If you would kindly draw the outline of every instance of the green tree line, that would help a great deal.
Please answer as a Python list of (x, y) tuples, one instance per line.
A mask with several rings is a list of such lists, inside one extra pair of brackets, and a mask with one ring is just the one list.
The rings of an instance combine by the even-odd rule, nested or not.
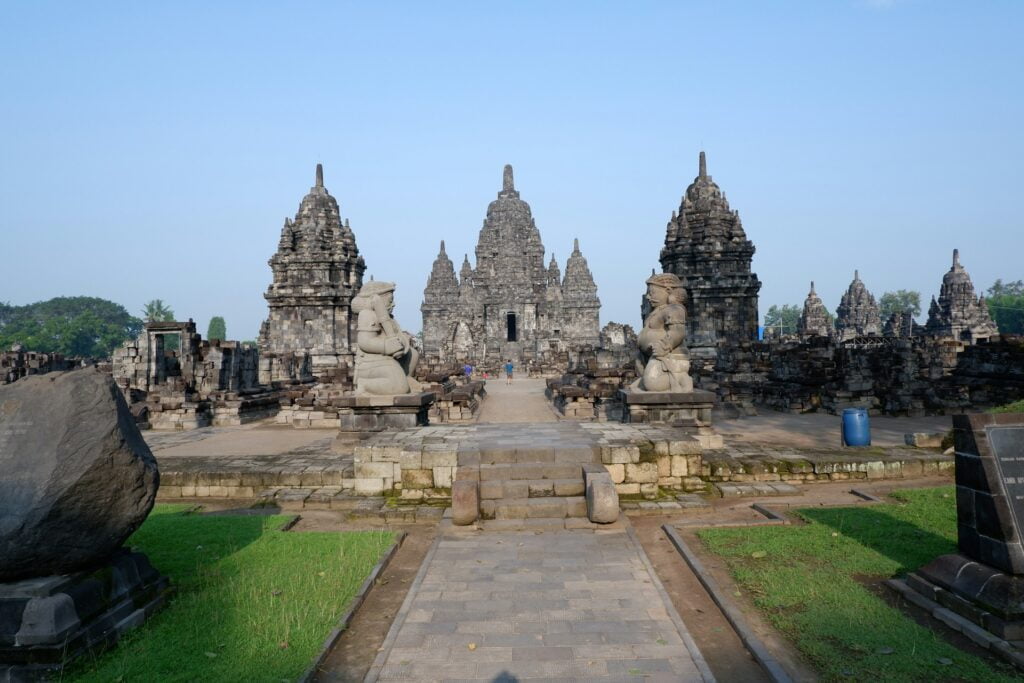
[(113, 349), (127, 339), (136, 337), (142, 329), (143, 321), (133, 316), (120, 304), (94, 297), (59, 297), (19, 307), (0, 302), (0, 349), (5, 350), (16, 344), (22, 344), (27, 350), (97, 358), (109, 357)]

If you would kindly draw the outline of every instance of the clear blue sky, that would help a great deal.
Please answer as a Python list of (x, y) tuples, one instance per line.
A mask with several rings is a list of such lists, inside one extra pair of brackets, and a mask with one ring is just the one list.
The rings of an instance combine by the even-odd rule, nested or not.
[(546, 247), (563, 264), (578, 236), (604, 302), (601, 319), (637, 324), (643, 281), (657, 263), (667, 220), (696, 173), (698, 150), (707, 149), (709, 171), (726, 192), (757, 249), (753, 266), (762, 281), (761, 314), (772, 304), (802, 303), (811, 279), (832, 311), (856, 268), (875, 295), (900, 288), (936, 293), (955, 246), (978, 288), (1024, 277), (1020, 160), (1024, 157), (1024, 2), (809, 0), (805, 2), (313, 3), (243, 2), (4, 3), (0, 17), (0, 299), (20, 305), (62, 294), (111, 298), (138, 315), (145, 301), (160, 297), (204, 329), (211, 315), (224, 315), (230, 338), (254, 338), (267, 310), (263, 298), (281, 225), (313, 183), (318, 160), (374, 278), (397, 281), (398, 317), (404, 328), (419, 330), (422, 290), (442, 238), (455, 262), (473, 249), (488, 204), (500, 188), (502, 164), (514, 164), (518, 189), (531, 205)]

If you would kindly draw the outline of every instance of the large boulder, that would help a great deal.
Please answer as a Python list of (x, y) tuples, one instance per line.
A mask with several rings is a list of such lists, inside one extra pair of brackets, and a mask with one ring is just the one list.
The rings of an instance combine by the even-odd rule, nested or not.
[(159, 478), (156, 462), (120, 392), (110, 376), (88, 369), (34, 376), (0, 387), (0, 582), (72, 572), (102, 564), (146, 518), (154, 504)]

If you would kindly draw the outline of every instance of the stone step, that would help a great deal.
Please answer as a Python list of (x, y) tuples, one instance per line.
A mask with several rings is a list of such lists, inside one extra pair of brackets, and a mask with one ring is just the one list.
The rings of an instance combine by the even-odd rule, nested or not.
[(714, 484), (714, 488), (720, 497), (726, 498), (733, 497), (789, 496), (803, 494), (802, 489), (787, 483), (779, 482), (725, 483), (721, 482)]
[(587, 508), (585, 496), (553, 496), (551, 497), (525, 498), (506, 498), (494, 500), (482, 500), (480, 504), (482, 518), (502, 520), (587, 518)]
[(569, 479), (582, 478), (582, 468), (580, 463), (532, 463), (496, 464), (481, 464), (479, 468), (479, 476), (481, 482), (497, 480), (514, 480)]
[(542, 447), (489, 447), (480, 449), (480, 464), (515, 464), (556, 463), (560, 464), (573, 463), (583, 463), (599, 461), (601, 453), (590, 447), (558, 447), (546, 446)]
[(480, 495), (483, 500), (513, 499), (520, 498), (535, 498), (561, 496), (583, 496), (585, 492), (585, 486), (582, 477), (568, 479), (527, 479), (491, 480), (480, 482)]

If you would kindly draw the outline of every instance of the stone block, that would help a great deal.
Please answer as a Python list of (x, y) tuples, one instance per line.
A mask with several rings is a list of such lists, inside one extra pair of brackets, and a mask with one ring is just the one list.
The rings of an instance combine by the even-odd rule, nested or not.
[(598, 476), (588, 478), (586, 497), (587, 517), (592, 523), (607, 524), (617, 521), (619, 513), (619, 507), (617, 487), (612, 482), (610, 477), (606, 478)]
[(478, 518), (480, 510), (479, 487), (477, 482), (469, 481), (455, 481), (452, 486), (452, 519), (454, 524), (464, 526), (474, 523)]
[(614, 484), (622, 484), (625, 480), (625, 465), (621, 464), (606, 464), (605, 466)]
[(441, 467), (454, 467), (458, 465), (458, 455), (455, 450), (445, 451), (433, 451), (427, 450), (422, 453), (422, 465), (424, 468)]
[(656, 483), (659, 475), (657, 463), (637, 463), (635, 464), (627, 464), (625, 467), (625, 481), (629, 483)]
[(450, 466), (436, 466), (432, 468), (435, 487), (444, 488), (449, 488), (452, 486), (453, 478), (453, 472), (454, 468)]
[(675, 455), (670, 457), (671, 461), (670, 472), (670, 476), (679, 477), (684, 477), (689, 475), (689, 470), (687, 457), (684, 455)]
[(414, 469), (406, 470), (402, 469), (401, 480), (403, 489), (422, 489), (431, 488), (435, 485), (433, 471), (429, 469)]
[(614, 484), (616, 491), (619, 495), (640, 495), (640, 484), (636, 483), (620, 483), (618, 484)]
[(670, 456), (656, 456), (656, 462), (658, 470), (658, 477), (664, 477), (671, 476), (671, 463)]
[(500, 481), (492, 481), (480, 482), (480, 495), (482, 500), (499, 499), (503, 497), (503, 483)]
[(355, 478), (393, 478), (395, 473), (395, 468), (394, 463), (388, 462), (355, 462), (354, 469)]
[(354, 484), (354, 494), (359, 495), (374, 496), (381, 495), (385, 490), (383, 478), (366, 478), (356, 477)]

